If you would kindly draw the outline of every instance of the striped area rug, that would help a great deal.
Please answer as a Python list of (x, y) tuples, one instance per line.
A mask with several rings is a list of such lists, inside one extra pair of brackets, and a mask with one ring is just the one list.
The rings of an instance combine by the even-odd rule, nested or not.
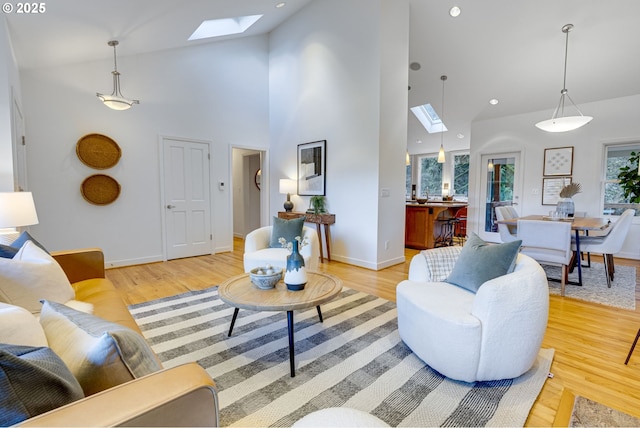
[(324, 322), (320, 323), (315, 308), (295, 312), (296, 377), (290, 378), (286, 313), (240, 310), (231, 338), (227, 336), (233, 309), (219, 299), (216, 286), (206, 290), (190, 292), (129, 307), (145, 336), (167, 368), (197, 360), (216, 381), (219, 393), (222, 426), (290, 426), (305, 415), (319, 409), (340, 406), (359, 409), (373, 414), (392, 426), (522, 426), (547, 377), (554, 351), (542, 349), (535, 365), (529, 372), (517, 379), (492, 382), (463, 383), (447, 379), (424, 364), (402, 342), (397, 331), (396, 308), (394, 303), (346, 288), (334, 301), (322, 306)]

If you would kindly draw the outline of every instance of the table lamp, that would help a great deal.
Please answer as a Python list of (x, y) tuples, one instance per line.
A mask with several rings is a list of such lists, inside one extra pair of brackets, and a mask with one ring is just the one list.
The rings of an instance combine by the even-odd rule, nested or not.
[(17, 228), (37, 224), (39, 223), (34, 203), (33, 197), (31, 192), (4, 192), (0, 194), (0, 228)]
[(293, 210), (294, 206), (290, 199), (291, 193), (295, 194), (297, 190), (296, 185), (296, 181), (289, 179), (279, 179), (279, 193), (283, 194), (287, 194), (287, 199), (284, 204), (284, 208), (286, 212), (290, 212)]

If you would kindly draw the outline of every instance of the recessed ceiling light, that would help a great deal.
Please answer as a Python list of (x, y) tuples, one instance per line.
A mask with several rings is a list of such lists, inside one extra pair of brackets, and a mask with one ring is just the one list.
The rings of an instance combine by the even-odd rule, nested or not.
[(422, 144), (422, 140), (421, 139), (417, 139), (416, 142), (416, 144)]
[(418, 62), (412, 62), (411, 64), (410, 62), (409, 68), (414, 71), (417, 71), (421, 69), (421, 64)]
[(465, 136), (463, 135), (465, 134), (459, 133), (457, 135), (458, 140), (459, 139), (464, 139)]
[(286, 4), (286, 2), (280, 2), (276, 4), (275, 7), (277, 8), (281, 8), (285, 6)]
[(499, 100), (495, 98), (493, 98), (489, 100), (489, 104), (493, 105), (497, 105), (499, 102)]
[(216, 19), (203, 21), (200, 25), (189, 38), (188, 40), (195, 40), (242, 33), (262, 17), (262, 15), (253, 15), (249, 16), (243, 16), (232, 18)]
[(451, 17), (457, 17), (461, 14), (461, 10), (460, 7), (456, 6), (454, 6), (450, 9), (449, 13)]

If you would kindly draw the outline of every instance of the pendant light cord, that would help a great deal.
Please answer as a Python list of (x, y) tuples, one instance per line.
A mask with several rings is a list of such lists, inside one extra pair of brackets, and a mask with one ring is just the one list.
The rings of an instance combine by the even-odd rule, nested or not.
[(563, 31), (565, 32), (566, 36), (564, 66), (564, 74), (563, 87), (563, 91), (566, 91), (566, 83), (567, 69), (568, 55), (568, 51), (569, 31), (574, 27), (570, 24), (566, 25), (568, 26), (563, 27)]

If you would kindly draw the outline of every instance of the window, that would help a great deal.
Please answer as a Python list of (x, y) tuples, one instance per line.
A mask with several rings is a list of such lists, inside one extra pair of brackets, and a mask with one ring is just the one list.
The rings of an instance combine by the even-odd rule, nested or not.
[(448, 130), (438, 115), (430, 104), (419, 105), (410, 109), (426, 130), (430, 133), (444, 132)]
[(634, 204), (630, 203), (629, 198), (624, 198), (624, 193), (617, 177), (621, 167), (629, 164), (629, 159), (631, 156), (631, 152), (640, 152), (640, 143), (633, 144), (609, 146), (606, 149), (605, 178), (604, 182), (603, 209), (603, 215), (621, 215), (625, 209), (631, 208), (636, 210), (636, 216), (640, 216), (640, 204)]
[(453, 176), (453, 188), (455, 192), (455, 195), (468, 197), (469, 175), (469, 154), (463, 154), (461, 155), (454, 155)]
[(437, 162), (437, 156), (425, 156), (419, 158), (418, 182), (417, 197), (436, 196), (442, 196), (442, 168), (443, 164)]

